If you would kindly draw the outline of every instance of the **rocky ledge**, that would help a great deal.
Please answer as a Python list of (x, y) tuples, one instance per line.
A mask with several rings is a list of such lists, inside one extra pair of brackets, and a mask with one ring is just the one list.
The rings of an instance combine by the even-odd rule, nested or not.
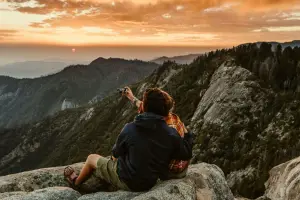
[[(0, 200), (7, 200), (77, 200), (127, 200), (131, 199), (138, 200), (179, 200), (183, 199), (192, 200), (250, 200), (240, 197), (235, 198), (229, 188), (224, 175), (221, 169), (215, 165), (200, 163), (201, 164), (191, 165), (187, 176), (183, 179), (165, 181), (159, 183), (149, 191), (144, 193), (140, 193), (123, 191), (107, 192), (108, 188), (94, 174), (81, 186), (80, 191), (76, 191), (68, 187), (67, 183), (62, 176), (64, 167), (47, 168), (0, 177)], [(265, 184), (266, 188), (265, 195), (255, 200), (300, 200), (300, 157), (277, 166), (271, 170), (269, 179)], [(78, 163), (71, 166), (78, 172), (84, 163)]]
[(270, 177), (268, 181), (267, 181), (265, 185), (267, 189), (265, 195), (267, 197), (271, 199), (272, 200), (299, 200), (300, 198), (300, 157), (282, 164), (275, 167), (270, 171)]
[[(122, 191), (110, 192), (97, 192), (104, 188), (104, 185), (93, 175), (81, 188), (82, 191), (78, 192), (66, 186), (69, 185), (64, 181), (63, 174), (64, 167), (47, 168), (0, 177), (0, 199), (7, 200), (36, 200), (40, 199), (47, 200), (88, 200), (97, 199), (106, 200), (110, 199), (115, 200), (127, 200), (131, 199), (138, 200), (142, 200), (146, 199), (153, 200), (179, 200), (183, 199), (198, 200), (234, 200), (234, 197), (227, 184), (224, 174), (220, 168), (215, 165), (202, 163), (190, 166), (188, 174), (184, 179), (172, 180), (158, 183), (156, 186), (146, 193), (139, 193)], [(71, 165), (78, 171), (79, 171), (83, 163)]]
[[(255, 200), (300, 200), (300, 157), (297, 158), (277, 166), (271, 169), (269, 173), (269, 178), (265, 185), (266, 190), (264, 196), (260, 197)], [(248, 200), (250, 199), (240, 198), (236, 198), (236, 200)]]

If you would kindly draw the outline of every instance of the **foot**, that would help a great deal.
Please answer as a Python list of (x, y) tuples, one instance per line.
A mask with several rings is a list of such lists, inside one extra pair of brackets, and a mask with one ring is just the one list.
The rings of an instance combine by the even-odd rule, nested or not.
[(75, 183), (78, 176), (75, 172), (75, 170), (71, 167), (69, 166), (65, 168), (64, 172), (64, 176), (65, 178), (73, 189), (74, 188), (76, 187)]

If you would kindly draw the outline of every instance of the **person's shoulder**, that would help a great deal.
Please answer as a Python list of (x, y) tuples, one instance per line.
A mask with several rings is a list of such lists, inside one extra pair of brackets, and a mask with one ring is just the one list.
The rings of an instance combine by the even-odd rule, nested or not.
[(166, 131), (167, 131), (169, 136), (174, 137), (178, 137), (179, 135), (176, 129), (170, 126), (167, 125), (164, 127)]
[(131, 131), (135, 130), (135, 124), (132, 122), (130, 123), (125, 124), (124, 128), (123, 128), (122, 132), (133, 132)]

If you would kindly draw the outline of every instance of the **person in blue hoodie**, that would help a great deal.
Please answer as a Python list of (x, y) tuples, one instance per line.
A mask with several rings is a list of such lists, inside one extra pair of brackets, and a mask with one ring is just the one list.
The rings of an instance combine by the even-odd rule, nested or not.
[(164, 119), (169, 113), (174, 103), (171, 97), (165, 92), (157, 88), (146, 89), (143, 98), (144, 113), (138, 115), (133, 122), (126, 124), (119, 136), (112, 150), (112, 156), (110, 159), (96, 154), (89, 155), (78, 177), (75, 173), (74, 169), (67, 167), (64, 174), (66, 178), (73, 187), (80, 186), (94, 171), (99, 178), (118, 189), (140, 192), (149, 190), (156, 184), (159, 179), (164, 180), (168, 179), (169, 162), (174, 159), (183, 160), (188, 160), (192, 158), (192, 145), (193, 147), (192, 134), (189, 132), (185, 133), (184, 138), (180, 137), (175, 129), (167, 125)]

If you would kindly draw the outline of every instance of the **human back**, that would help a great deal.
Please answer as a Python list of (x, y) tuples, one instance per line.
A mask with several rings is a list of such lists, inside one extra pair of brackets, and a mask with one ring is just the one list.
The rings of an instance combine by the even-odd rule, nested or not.
[[(166, 116), (164, 116), (164, 119), (168, 125), (169, 126), (177, 130), (177, 132), (183, 139), (186, 132), (187, 133), (184, 123), (180, 120), (179, 116), (171, 112), (174, 108), (175, 102), (171, 96), (167, 93), (163, 91), (162, 92), (166, 98), (167, 98), (169, 103), (172, 107), (170, 110), (169, 114)], [(169, 167), (169, 173), (168, 177), (169, 179), (178, 178), (182, 178), (186, 176), (188, 165), (189, 167), (189, 160), (179, 160), (175, 159), (170, 162)], [(126, 96), (130, 99), (131, 96), (137, 100), (137, 102), (135, 103), (138, 108), (138, 113), (144, 113), (144, 102), (139, 100), (134, 97), (132, 92), (129, 87), (126, 87), (127, 92)]]
[(152, 187), (156, 182), (158, 178), (163, 180), (167, 179), (168, 170), (170, 161), (173, 157), (176, 145), (174, 141), (176, 137), (176, 131), (167, 125), (161, 116), (150, 113), (144, 113), (138, 116), (137, 116), (134, 122), (127, 124), (122, 133), (126, 135), (124, 139), (127, 141), (128, 147), (128, 156), (123, 157), (119, 157), (118, 161), (120, 166), (119, 170), (120, 176), (129, 187), (135, 190), (140, 191), (146, 190)]
[(163, 179), (167, 179), (168, 175), (170, 161), (173, 159), (183, 159), (187, 160), (191, 158), (192, 154), (192, 147), (191, 134), (186, 134), (182, 139), (174, 128), (168, 126), (164, 118), (169, 115), (170, 110), (173, 106), (173, 102), (169, 100), (161, 90), (154, 88), (155, 89), (150, 89), (145, 92), (143, 102), (144, 112), (136, 117), (134, 122), (126, 125), (121, 133), (113, 150), (113, 156), (118, 157), (118, 173), (120, 177), (128, 186), (131, 190), (138, 191), (147, 190), (154, 186), (158, 178)]

